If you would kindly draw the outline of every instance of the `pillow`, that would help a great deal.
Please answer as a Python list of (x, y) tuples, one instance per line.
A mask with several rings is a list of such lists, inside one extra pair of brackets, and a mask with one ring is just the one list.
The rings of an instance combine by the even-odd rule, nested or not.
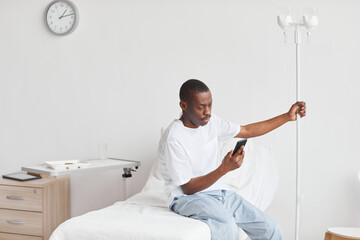
[[(153, 190), (160, 191), (164, 192), (165, 195), (167, 195), (165, 192), (165, 186), (161, 171), (159, 159), (157, 159), (151, 169), (150, 172), (148, 179), (146, 182), (144, 188), (143, 186), (142, 192)], [(165, 128), (161, 128), (161, 131), (160, 138), (166, 129), (167, 128)]]
[(167, 195), (165, 192), (165, 186), (160, 169), (160, 165), (159, 160), (156, 160), (152, 168), (151, 168), (149, 176), (146, 182), (144, 188), (143, 186), (142, 192), (149, 191), (163, 191), (165, 195)]
[[(272, 201), (277, 189), (278, 177), (277, 170), (271, 158), (271, 150), (260, 145), (254, 144), (253, 140), (249, 139), (244, 149), (245, 151), (245, 156), (241, 167), (228, 173), (222, 178), (225, 183), (230, 186), (231, 190), (236, 192), (261, 210), (265, 210), (269, 206)], [(219, 146), (219, 152), (218, 163), (220, 164), (224, 156), (232, 149), (233, 149), (236, 143), (239, 139), (234, 138), (227, 142), (223, 143)]]

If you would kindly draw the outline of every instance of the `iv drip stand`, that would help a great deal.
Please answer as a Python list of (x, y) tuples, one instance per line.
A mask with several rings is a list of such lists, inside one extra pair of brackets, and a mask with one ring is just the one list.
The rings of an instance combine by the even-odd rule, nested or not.
[[(299, 235), (300, 215), (300, 205), (302, 200), (301, 196), (300, 187), (300, 118), (301, 117), (297, 116), (296, 123), (296, 209), (295, 232), (295, 240), (299, 240)], [(300, 48), (301, 38), (299, 28), (297, 24), (295, 26), (294, 34), (294, 38), (296, 46), (296, 102), (300, 101)]]
[[(291, 12), (289, 7), (286, 12), (286, 13), (278, 15), (278, 24), (284, 31), (285, 43), (286, 41), (286, 30), (294, 26), (294, 42), (296, 46), (296, 100), (297, 102), (301, 101), (300, 96), (300, 45), (301, 41), (300, 28), (301, 26), (305, 27), (308, 31), (307, 35), (310, 37), (310, 30), (312, 30), (318, 26), (318, 19), (315, 13), (315, 9), (305, 8), (306, 13), (299, 22), (293, 22), (290, 12)], [(303, 201), (303, 198), (301, 194), (300, 177), (300, 159), (300, 116), (297, 116), (296, 121), (296, 200), (295, 223), (295, 240), (299, 240), (300, 213), (300, 207)]]

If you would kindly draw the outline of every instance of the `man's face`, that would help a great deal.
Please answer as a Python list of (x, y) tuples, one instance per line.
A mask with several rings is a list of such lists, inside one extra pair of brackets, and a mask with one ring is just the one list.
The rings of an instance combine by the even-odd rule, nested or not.
[(188, 126), (191, 127), (197, 127), (206, 125), (209, 121), (211, 116), (212, 102), (212, 96), (210, 91), (206, 91), (208, 92), (197, 93), (193, 94), (190, 100), (186, 102), (185, 103), (183, 108), (182, 106), (183, 112), (183, 117), (193, 126)]

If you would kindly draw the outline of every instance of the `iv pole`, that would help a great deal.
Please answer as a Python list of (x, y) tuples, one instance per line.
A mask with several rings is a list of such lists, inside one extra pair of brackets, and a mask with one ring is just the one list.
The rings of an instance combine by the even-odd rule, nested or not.
[[(290, 9), (288, 9), (288, 13), (278, 16), (278, 23), (284, 31), (285, 43), (286, 41), (286, 32), (290, 27), (294, 27), (294, 42), (296, 46), (296, 102), (302, 101), (300, 99), (300, 50), (301, 36), (299, 28), (303, 25), (308, 31), (307, 35), (310, 37), (310, 30), (313, 30), (318, 24), (318, 20), (316, 15), (315, 17), (315, 9), (310, 9), (311, 13), (302, 17), (302, 21), (298, 22), (293, 22), (290, 13)], [(300, 213), (300, 206), (302, 202), (302, 197), (300, 189), (300, 141), (300, 117), (297, 117), (296, 122), (296, 200), (295, 223), (295, 240), (299, 240)]]
[[(300, 132), (300, 117), (297, 117), (296, 122), (296, 211), (295, 232), (295, 239), (298, 240), (299, 238), (300, 213), (301, 196), (300, 187)], [(298, 25), (295, 25), (294, 38), (295, 38), (296, 50), (296, 102), (300, 101), (300, 48), (299, 44), (301, 43), (301, 38)]]

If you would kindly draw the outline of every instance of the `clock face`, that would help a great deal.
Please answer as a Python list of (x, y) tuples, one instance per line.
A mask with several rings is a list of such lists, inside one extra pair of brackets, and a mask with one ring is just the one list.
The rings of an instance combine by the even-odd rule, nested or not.
[(76, 6), (72, 2), (65, 0), (57, 0), (50, 3), (47, 9), (46, 14), (46, 22), (48, 27), (50, 31), (58, 35), (63, 35), (71, 33), (76, 27), (78, 22), (78, 12)]

